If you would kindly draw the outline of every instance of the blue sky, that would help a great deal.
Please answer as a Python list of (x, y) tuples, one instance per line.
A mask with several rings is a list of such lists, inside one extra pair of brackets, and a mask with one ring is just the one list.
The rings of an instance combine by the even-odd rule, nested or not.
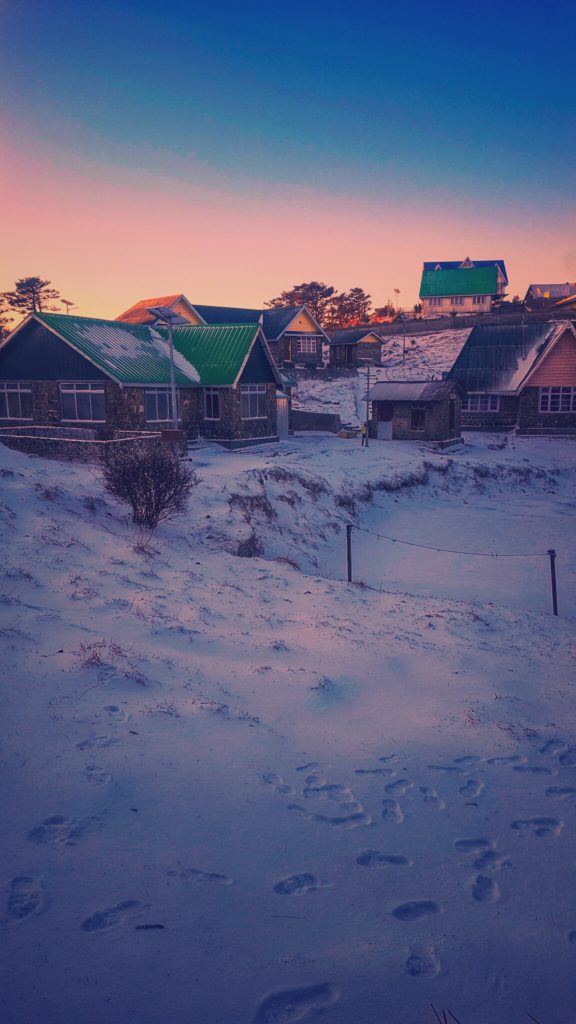
[[(576, 31), (576, 5), (429, 3), (292, 4), (277, 8), (268, 3), (99, 2), (91, 6), (60, 0), (24, 5), (13, 0), (0, 0), (0, 87), (4, 101), (4, 136), (25, 155), (44, 153), (55, 162), (86, 160), (122, 177), (131, 168), (185, 183), (215, 186), (238, 199), (298, 189), (365, 202), (387, 200), (411, 212), (439, 202), (497, 217), (551, 216), (561, 231), (562, 216), (574, 217), (576, 169), (576, 93), (570, 45)], [(416, 262), (436, 254), (415, 253)]]

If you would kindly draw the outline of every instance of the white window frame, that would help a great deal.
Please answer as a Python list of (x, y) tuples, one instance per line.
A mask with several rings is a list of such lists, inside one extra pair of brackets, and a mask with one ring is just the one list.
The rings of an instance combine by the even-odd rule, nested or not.
[(439, 307), (443, 305), (443, 299), (440, 297), (430, 297), (429, 300), (429, 305), (432, 306)]
[[(30, 383), (10, 382), (0, 382), (0, 420), (18, 420), (33, 421), (32, 395), (32, 388)], [(16, 394), (18, 397), (19, 415), (11, 415), (9, 407), (9, 394), (13, 400)], [(22, 415), (22, 395), (30, 395), (30, 416)], [(2, 399), (3, 397), (6, 410), (6, 416), (2, 412)]]
[(460, 306), (464, 304), (464, 297), (462, 296), (454, 296), (450, 297), (450, 304), (453, 306)]
[(462, 412), (482, 413), (499, 411), (500, 396), (498, 394), (481, 392), (469, 392), (468, 397), (462, 399)]
[(473, 296), (473, 304), (477, 305), (481, 305), (485, 303), (486, 299), (486, 296), (481, 295), (483, 296)]
[[(144, 413), (146, 423), (165, 423), (172, 422), (172, 403), (171, 388), (161, 387), (152, 388), (148, 387), (144, 389)], [(167, 402), (167, 409), (168, 415), (165, 417), (158, 416), (158, 395), (166, 396)], [(155, 397), (156, 416), (149, 418), (147, 415), (146, 403), (149, 400)], [(180, 421), (180, 397), (178, 389), (176, 392), (176, 406), (177, 420)]]
[[(204, 393), (204, 418), (205, 420), (214, 422), (219, 421), (221, 417), (220, 406), (220, 389), (211, 387), (206, 387)], [(208, 414), (208, 400), (209, 396), (212, 403), (216, 400), (217, 404), (218, 416)]]
[[(62, 422), (68, 422), (72, 423), (77, 422), (106, 422), (106, 404), (105, 381), (93, 382), (81, 382), (61, 382), (59, 386), (60, 395), (61, 417)], [(104, 417), (94, 417), (93, 415), (88, 418), (78, 416), (78, 403), (77, 398), (78, 394), (90, 396), (90, 411), (93, 412), (91, 395), (102, 395), (104, 400)], [(62, 397), (64, 394), (68, 396), (73, 394), (74, 400), (74, 405), (76, 413), (76, 417), (65, 416), (62, 404)]]
[(299, 336), (297, 340), (297, 350), (299, 354), (317, 354), (317, 337), (313, 337)]
[(564, 414), (576, 412), (576, 387), (564, 386), (550, 386), (539, 388), (539, 412), (546, 414)]
[[(249, 384), (245, 385), (240, 385), (240, 405), (241, 419), (246, 420), (267, 419), (267, 389), (265, 384)], [(248, 405), (248, 415), (245, 415), (245, 410), (246, 402)], [(262, 413), (262, 400), (263, 398), (264, 410)]]

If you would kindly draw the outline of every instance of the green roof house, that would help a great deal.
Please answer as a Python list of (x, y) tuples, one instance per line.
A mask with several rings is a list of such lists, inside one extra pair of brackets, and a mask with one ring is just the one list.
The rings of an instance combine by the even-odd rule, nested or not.
[[(120, 431), (169, 429), (172, 419), (170, 359), (167, 329), (149, 324), (129, 323), (68, 315), (37, 313), (29, 315), (0, 345), (0, 427), (42, 426), (92, 429), (95, 438), (110, 438)], [(177, 394), (179, 423), (189, 436), (216, 440), (228, 447), (277, 440), (277, 390), (281, 393), (282, 381), (258, 322), (194, 326), (184, 322), (173, 327), (174, 373)]]
[(490, 311), (494, 302), (503, 298), (508, 280), (503, 260), (492, 260), (472, 261), (468, 257), (462, 261), (424, 262), (420, 290), (420, 299), (423, 317), (445, 316), (449, 314), (476, 314)]

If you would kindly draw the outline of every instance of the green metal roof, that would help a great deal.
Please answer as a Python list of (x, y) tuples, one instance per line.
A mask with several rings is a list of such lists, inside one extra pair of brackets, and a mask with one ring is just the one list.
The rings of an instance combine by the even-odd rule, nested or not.
[[(145, 325), (134, 324), (68, 315), (37, 313), (34, 317), (119, 383), (129, 385), (168, 385), (170, 381), (169, 349), (165, 336), (158, 330)], [(195, 365), (175, 350), (175, 381), (178, 386), (200, 385), (200, 375)]]
[(207, 326), (203, 325), (175, 325), (173, 333), (174, 347), (199, 370), (202, 386), (233, 386), (249, 354), (254, 340), (259, 329), (258, 323)]
[(464, 268), (444, 270), (423, 270), (420, 292), (420, 298), (450, 296), (497, 295), (497, 286), (498, 270), (497, 266)]

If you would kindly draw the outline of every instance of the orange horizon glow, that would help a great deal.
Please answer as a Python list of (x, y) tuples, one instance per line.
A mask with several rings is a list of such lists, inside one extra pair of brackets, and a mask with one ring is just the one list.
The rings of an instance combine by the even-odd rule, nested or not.
[(529, 283), (575, 280), (576, 272), (575, 226), (566, 215), (486, 207), (445, 196), (384, 197), (377, 202), (350, 195), (295, 186), (284, 188), (253, 182), (241, 192), (233, 180), (201, 185), (192, 166), (190, 180), (124, 167), (119, 170), (60, 151), (25, 153), (10, 141), (0, 148), (2, 215), (5, 243), (0, 268), (0, 290), (9, 290), (17, 278), (35, 274), (49, 279), (65, 298), (73, 300), (79, 315), (114, 318), (142, 297), (183, 292), (193, 303), (256, 307), (302, 280), (322, 280), (342, 291), (359, 285), (371, 294), (375, 308), (395, 298), (408, 310), (417, 302), (423, 260), (504, 258), (510, 278), (509, 295), (524, 295)]

